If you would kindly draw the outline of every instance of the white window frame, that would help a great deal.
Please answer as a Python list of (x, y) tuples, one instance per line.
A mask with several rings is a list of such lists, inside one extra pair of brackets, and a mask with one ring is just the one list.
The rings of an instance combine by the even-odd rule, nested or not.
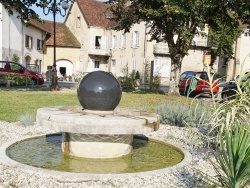
[(117, 36), (116, 35), (112, 35), (112, 42), (111, 40), (112, 44), (112, 49), (116, 49), (117, 45)]
[(133, 71), (136, 72), (137, 70), (137, 61), (138, 60), (134, 59), (132, 61), (132, 73)]
[(25, 46), (26, 48), (30, 48), (30, 50), (33, 46), (33, 37), (28, 35), (25, 35)]
[(124, 71), (123, 73), (124, 65), (124, 59), (120, 59), (120, 76), (124, 76)]
[(122, 49), (126, 49), (126, 35), (124, 32), (122, 35), (121, 33), (120, 40), (121, 38), (120, 43), (120, 48)]
[(140, 44), (140, 38), (139, 31), (133, 31), (131, 37), (131, 47), (134, 48), (139, 48)]
[(37, 39), (37, 50), (42, 50), (42, 47), (43, 41), (39, 39)]

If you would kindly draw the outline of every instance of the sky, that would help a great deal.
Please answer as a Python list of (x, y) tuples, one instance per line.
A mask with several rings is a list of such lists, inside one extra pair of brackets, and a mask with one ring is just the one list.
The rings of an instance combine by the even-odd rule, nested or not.
[[(43, 9), (39, 7), (33, 6), (32, 8), (40, 17), (41, 18), (46, 20), (50, 20), (53, 21), (53, 14), (51, 12), (47, 15), (46, 16), (43, 12)], [(67, 13), (65, 17), (63, 17), (59, 14), (61, 13), (57, 14), (56, 15), (56, 22), (64, 22), (65, 19), (67, 15)], [(62, 8), (61, 10), (64, 15), (64, 11)], [(106, 0), (98, 0), (101, 1), (108, 1)], [(46, 8), (45, 12), (46, 10), (46, 14), (48, 10)]]
[[(50, 11), (48, 14), (49, 15), (45, 15), (43, 12), (43, 9), (39, 7), (33, 6), (32, 8), (40, 17), (41, 18), (46, 20), (50, 20), (53, 21), (53, 15)], [(64, 21), (66, 17), (67, 16), (63, 17), (59, 14), (61, 13), (57, 14), (56, 15), (56, 22), (64, 22)], [(47, 13), (48, 9), (45, 9), (45, 13)], [(64, 11), (62, 8), (61, 10), (64, 15)]]

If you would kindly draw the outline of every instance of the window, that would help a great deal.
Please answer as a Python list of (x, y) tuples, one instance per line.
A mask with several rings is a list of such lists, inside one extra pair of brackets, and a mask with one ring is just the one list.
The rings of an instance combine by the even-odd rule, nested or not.
[(117, 37), (118, 36), (114, 35), (112, 37), (112, 49), (116, 49), (117, 43)]
[(132, 31), (131, 43), (131, 47), (134, 48), (138, 48), (139, 46), (140, 41), (139, 40), (139, 31), (134, 31), (133, 33)]
[(124, 76), (124, 59), (120, 59), (120, 76)]
[(30, 48), (34, 47), (33, 46), (33, 38), (30, 36), (26, 35), (25, 38), (25, 47)]
[(137, 64), (136, 59), (133, 59), (132, 64), (132, 72), (135, 72), (137, 68)]
[(10, 63), (10, 68), (12, 71), (16, 71), (18, 72), (23, 68), (19, 65), (14, 63)]
[(94, 68), (99, 68), (100, 64), (100, 61), (96, 61), (95, 59), (94, 64)]
[(108, 45), (107, 44), (107, 37), (101, 36), (92, 36), (92, 43), (91, 48), (94, 49), (101, 49), (106, 50)]
[(121, 40), (119, 41), (121, 41), (120, 46), (121, 49), (125, 49), (126, 47), (126, 35), (124, 32), (121, 36)]
[(0, 62), (0, 68), (3, 69), (6, 67), (6, 62)]
[(96, 36), (95, 39), (95, 49), (100, 49), (101, 47), (101, 36)]
[(37, 40), (37, 50), (42, 50), (42, 40), (38, 39)]
[(116, 61), (117, 60), (113, 59), (111, 61), (111, 71), (114, 76), (116, 73)]

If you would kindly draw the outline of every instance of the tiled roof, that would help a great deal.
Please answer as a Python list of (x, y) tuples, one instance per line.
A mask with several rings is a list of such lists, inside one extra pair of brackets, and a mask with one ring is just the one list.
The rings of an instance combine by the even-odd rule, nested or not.
[[(79, 42), (73, 34), (65, 25), (66, 24), (56, 22), (56, 46), (73, 47), (75, 47), (80, 48), (81, 46)], [(32, 19), (29, 19), (28, 24), (33, 26), (41, 30), (49, 33), (50, 35), (47, 41), (46, 40), (46, 45), (48, 45), (49, 46), (54, 44), (54, 25), (53, 21), (44, 20), (44, 22), (42, 23)]]
[[(62, 23), (56, 22), (56, 46), (72, 47), (76, 47), (80, 48), (81, 46), (79, 42), (73, 34), (67, 27), (64, 23)], [(54, 43), (54, 25), (53, 21), (48, 21), (46, 20), (43, 25), (43, 26), (46, 30), (47, 31), (51, 34), (50, 38), (46, 41), (46, 45), (53, 45)]]
[(43, 23), (39, 22), (38, 21), (33, 19), (29, 19), (28, 24), (29, 24), (43, 31), (47, 32), (47, 31), (44, 27)]
[(77, 2), (79, 6), (84, 17), (85, 18), (88, 25), (91, 26), (108, 27), (109, 25), (110, 20), (105, 17), (105, 14), (104, 14), (109, 6), (108, 4), (99, 1), (93, 0), (76, 0), (76, 4)]

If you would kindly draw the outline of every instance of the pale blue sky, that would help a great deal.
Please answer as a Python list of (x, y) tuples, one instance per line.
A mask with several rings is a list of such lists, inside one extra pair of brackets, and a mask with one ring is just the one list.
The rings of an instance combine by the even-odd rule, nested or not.
[[(35, 6), (33, 6), (33, 10), (36, 11), (36, 12), (42, 19), (49, 20), (53, 21), (53, 15), (54, 14), (50, 13), (46, 16), (44, 15), (43, 10), (42, 8), (39, 8)], [(63, 18), (60, 14), (56, 14), (56, 22), (64, 22), (66, 16), (64, 17)], [(108, 1), (106, 0), (98, 0), (101, 1)], [(61, 11), (64, 13), (64, 12), (63, 8)]]

